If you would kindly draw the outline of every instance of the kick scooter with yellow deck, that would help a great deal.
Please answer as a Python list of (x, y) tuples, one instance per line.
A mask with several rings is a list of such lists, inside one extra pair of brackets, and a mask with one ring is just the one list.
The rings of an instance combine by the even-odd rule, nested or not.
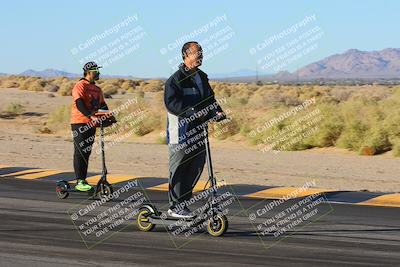
[[(202, 210), (200, 214), (189, 219), (176, 218), (168, 216), (166, 212), (158, 211), (154, 205), (150, 204), (144, 204), (139, 209), (137, 219), (137, 223), (139, 230), (147, 232), (153, 230), (156, 225), (164, 225), (165, 227), (177, 225), (180, 227), (189, 228), (197, 225), (192, 224), (195, 219), (200, 223), (206, 224), (206, 227), (209, 234), (216, 237), (221, 236), (228, 230), (228, 221), (226, 216), (220, 210), (216, 202), (217, 194), (217, 182), (215, 177), (214, 177), (207, 127), (203, 127), (204, 140), (206, 155), (206, 161), (208, 169), (208, 180), (214, 190), (212, 190), (206, 204), (206, 209)], [(225, 115), (217, 120), (218, 121), (225, 119)]]

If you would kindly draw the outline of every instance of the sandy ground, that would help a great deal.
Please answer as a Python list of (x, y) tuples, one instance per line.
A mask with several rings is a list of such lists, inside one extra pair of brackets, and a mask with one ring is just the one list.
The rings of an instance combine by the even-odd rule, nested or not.
[[(243, 143), (211, 140), (215, 172), (219, 180), (224, 180), (229, 183), (244, 184), (255, 184), (273, 186), (301, 186), (315, 179), (316, 187), (340, 190), (363, 190), (385, 192), (400, 192), (399, 165), (400, 159), (392, 157), (390, 152), (377, 156), (359, 156), (352, 152), (334, 148), (316, 149), (297, 152), (263, 153)], [(9, 103), (21, 103), (26, 107), (25, 114), (12, 118), (0, 118), (0, 165), (36, 167), (53, 169), (72, 170), (72, 161), (73, 145), (68, 134), (40, 134), (37, 130), (47, 118), (48, 114), (61, 105), (70, 103), (72, 97), (55, 95), (55, 97), (48, 97), (49, 93), (43, 92), (39, 93), (23, 91), (16, 89), (0, 89), (2, 93), (0, 100), (0, 111)], [(117, 143), (106, 151), (107, 165), (110, 173), (127, 173), (139, 176), (160, 177), (168, 177), (168, 167), (167, 146), (154, 143), (157, 134), (150, 134), (143, 137)], [(94, 151), (88, 171), (99, 171), (101, 166), (99, 157)], [(116, 101), (120, 98), (128, 98), (129, 95), (115, 97), (112, 101)]]

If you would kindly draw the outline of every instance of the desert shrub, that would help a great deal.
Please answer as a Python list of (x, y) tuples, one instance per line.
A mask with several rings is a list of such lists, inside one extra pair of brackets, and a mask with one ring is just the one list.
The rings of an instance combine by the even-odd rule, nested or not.
[(7, 80), (9, 79), (2, 81), (1, 87), (4, 88), (17, 88), (21, 85), (16, 81), (12, 80)]
[(137, 125), (135, 133), (137, 136), (143, 136), (154, 131), (155, 130), (160, 129), (161, 125), (166, 125), (164, 124), (166, 123), (163, 124), (163, 118), (162, 118), (160, 113), (153, 110), (147, 109), (145, 115), (144, 119), (137, 123)]
[(71, 96), (72, 94), (72, 90), (75, 84), (75, 82), (73, 81), (68, 81), (63, 83), (62, 83), (59, 88), (58, 92), (63, 96)]
[(40, 91), (44, 91), (44, 89), (47, 83), (46, 82), (46, 81), (39, 79), (34, 81), (29, 85), (29, 86), (28, 90), (31, 91), (39, 92)]
[(150, 81), (143, 82), (140, 86), (142, 91), (147, 92), (154, 92), (163, 91), (164, 89), (164, 82), (159, 80), (148, 80)]
[(391, 149), (392, 145), (389, 140), (389, 136), (387, 131), (380, 125), (378, 124), (367, 132), (362, 144), (359, 150), (359, 154), (364, 155), (373, 155), (382, 153), (387, 151)]
[(164, 129), (165, 124), (166, 126), (165, 117), (166, 117), (164, 112), (160, 112), (160, 110), (156, 107), (151, 106), (150, 104), (144, 101), (139, 100), (137, 104), (129, 105), (127, 109), (121, 111), (117, 116), (117, 120), (124, 123), (117, 124), (118, 129), (120, 129), (124, 132), (128, 131), (133, 131), (136, 136), (143, 136), (156, 130)]
[(284, 104), (285, 102), (285, 97), (283, 93), (280, 90), (276, 89), (272, 89), (274, 90), (269, 90), (265, 93), (264, 97), (264, 101), (270, 105), (275, 106), (275, 107), (281, 104)]
[(353, 92), (348, 88), (342, 87), (338, 87), (333, 89), (330, 94), (340, 102), (343, 102), (348, 100), (352, 94)]
[(143, 136), (147, 134), (152, 132), (156, 127), (156, 123), (149, 117), (146, 118), (146, 119), (137, 123), (137, 127), (135, 129), (135, 134), (138, 136)]
[(232, 96), (227, 99), (227, 106), (233, 108), (237, 108), (242, 107), (247, 104), (248, 100), (247, 98), (241, 97), (234, 97)]
[(57, 92), (59, 90), (59, 86), (54, 84), (47, 84), (44, 88), (45, 91), (52, 92)]
[(354, 119), (356, 120), (350, 122), (346, 124), (337, 142), (338, 146), (344, 148), (350, 149), (355, 151), (359, 150), (362, 144), (363, 140), (366, 135), (366, 131), (368, 130), (368, 127), (358, 119)]
[[(217, 82), (210, 81), (217, 98), (226, 98), (224, 109), (230, 109), (235, 118), (228, 124), (215, 124), (210, 127), (210, 134), (219, 132), (218, 139), (227, 139), (239, 133), (252, 144), (260, 144), (268, 137), (278, 133), (292, 124), (301, 114), (288, 119), (254, 136), (250, 136), (251, 131), (260, 124), (315, 96), (317, 103), (315, 107), (309, 107), (304, 113), (310, 112), (316, 108), (320, 109), (322, 118), (316, 125), (314, 133), (296, 142), (287, 144), (283, 149), (290, 150), (300, 150), (315, 147), (335, 146), (350, 149), (364, 155), (373, 155), (392, 150), (393, 155), (400, 156), (400, 94), (400, 86), (391, 87), (376, 85), (354, 86), (341, 85), (331, 86), (312, 84), (296, 86), (289, 85)], [(145, 112), (145, 119), (139, 122), (136, 135), (142, 136), (165, 128), (165, 110), (163, 104), (164, 81), (156, 80), (137, 80), (114, 78), (100, 79), (97, 83), (102, 89), (106, 97), (115, 94), (132, 93), (139, 101), (139, 105)], [(43, 79), (36, 77), (7, 76), (0, 79), (2, 88), (18, 87), (24, 90), (58, 92), (62, 95), (70, 95), (76, 80), (72, 80), (65, 77), (59, 77), (51, 79)], [(53, 131), (59, 123), (68, 125), (69, 111), (61, 107), (48, 118), (49, 130)], [(16, 106), (4, 108), (17, 113), (23, 112)], [(164, 143), (162, 135), (154, 141)]]
[(335, 145), (342, 132), (344, 127), (344, 123), (339, 111), (339, 107), (337, 105), (327, 104), (323, 104), (316, 107), (320, 110), (322, 117), (321, 121), (317, 123), (318, 130), (310, 138), (310, 144), (315, 147), (327, 147)]
[(118, 87), (114, 84), (110, 84), (108, 83), (103, 86), (102, 85), (102, 90), (104, 94), (104, 95), (106, 98), (117, 93), (118, 91)]
[(71, 106), (69, 105), (63, 105), (54, 111), (54, 112), (50, 113), (46, 124), (49, 129), (53, 132), (55, 132), (59, 130), (68, 128), (70, 121)]
[(124, 81), (123, 81), (120, 87), (126, 91), (133, 91), (135, 89), (136, 85), (136, 83), (132, 80), (126, 80)]
[(34, 82), (38, 80), (38, 78), (36, 77), (25, 77), (21, 80), (19, 89), (24, 90), (30, 90), (31, 87)]
[(230, 117), (229, 119), (216, 123), (214, 123), (210, 129), (210, 136), (211, 136), (217, 139), (222, 140), (226, 139), (240, 132), (240, 126), (237, 120), (237, 119)]
[(21, 114), (25, 111), (25, 107), (22, 104), (18, 103), (10, 103), (5, 106), (3, 111), (4, 111), (9, 114), (13, 115), (17, 115)]
[(167, 139), (165, 133), (166, 132), (162, 132), (157, 136), (156, 141), (156, 143), (161, 144), (167, 144)]
[(392, 148), (392, 152), (393, 156), (398, 157), (400, 157), (400, 138), (396, 138), (391, 140)]
[(260, 109), (266, 107), (263, 94), (257, 92), (257, 93), (254, 94), (249, 98), (248, 103), (249, 106), (254, 108), (256, 109)]
[(136, 90), (133, 92), (135, 97), (139, 99), (139, 101), (144, 99), (145, 95), (146, 94), (142, 91)]
[(19, 83), (15, 81), (5, 81), (3, 84), (4, 87), (9, 88), (17, 88), (19, 87)]
[(66, 77), (58, 77), (53, 79), (52, 78), (51, 83), (59, 86), (64, 83), (71, 81), (72, 80)]

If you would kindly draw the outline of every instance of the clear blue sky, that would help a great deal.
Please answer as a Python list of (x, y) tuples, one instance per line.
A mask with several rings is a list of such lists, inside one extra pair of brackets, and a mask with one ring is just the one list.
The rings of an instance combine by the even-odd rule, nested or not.
[[(198, 36), (199, 40), (228, 25), (235, 35), (229, 41), (229, 47), (205, 63), (202, 69), (211, 73), (221, 73), (232, 72), (242, 69), (256, 69), (257, 56), (249, 55), (249, 49), (273, 34), (277, 34), (307, 16), (315, 14), (317, 19), (313, 23), (323, 29), (324, 35), (318, 42), (318, 48), (284, 68), (292, 71), (299, 67), (332, 54), (341, 53), (351, 48), (363, 50), (379, 50), (390, 47), (399, 47), (400, 39), (398, 17), (400, 6), (400, 1), (392, 0), (370, 1), (366, 0), (296, 1), (238, 1), (232, 0), (180, 1), (100, 1), (34, 1), (8, 0), (1, 3), (0, 30), (1, 41), (0, 58), (0, 72), (18, 73), (28, 69), (41, 70), (47, 68), (54, 68), (76, 73), (81, 73), (80, 58), (89, 54), (96, 48), (107, 44), (138, 25), (142, 27), (145, 35), (139, 42), (139, 48), (130, 54), (121, 58), (104, 69), (103, 73), (139, 76), (143, 77), (168, 76), (171, 72), (171, 66), (167, 61), (180, 53), (179, 48), (173, 49), (163, 56), (159, 50), (181, 36), (194, 31), (219, 16), (226, 15), (226, 21), (207, 33)], [(138, 15), (138, 21), (131, 22), (128, 26), (98, 42), (92, 47), (73, 55), (70, 50), (97, 34), (101, 33), (129, 17)]]

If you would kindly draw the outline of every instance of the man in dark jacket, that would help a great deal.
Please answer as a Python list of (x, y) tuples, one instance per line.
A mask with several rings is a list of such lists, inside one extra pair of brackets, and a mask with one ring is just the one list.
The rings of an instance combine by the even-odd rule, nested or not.
[(183, 63), (179, 67), (179, 69), (166, 81), (164, 99), (165, 105), (168, 112), (167, 137), (169, 148), (169, 200), (170, 208), (167, 213), (172, 217), (183, 218), (189, 218), (193, 216), (185, 203), (191, 198), (193, 189), (200, 177), (205, 163), (205, 151), (203, 131), (203, 127), (207, 127), (207, 121), (223, 115), (223, 111), (216, 101), (206, 73), (197, 68), (202, 65), (203, 54), (202, 47), (196, 42), (192, 41), (184, 44), (182, 48)]

